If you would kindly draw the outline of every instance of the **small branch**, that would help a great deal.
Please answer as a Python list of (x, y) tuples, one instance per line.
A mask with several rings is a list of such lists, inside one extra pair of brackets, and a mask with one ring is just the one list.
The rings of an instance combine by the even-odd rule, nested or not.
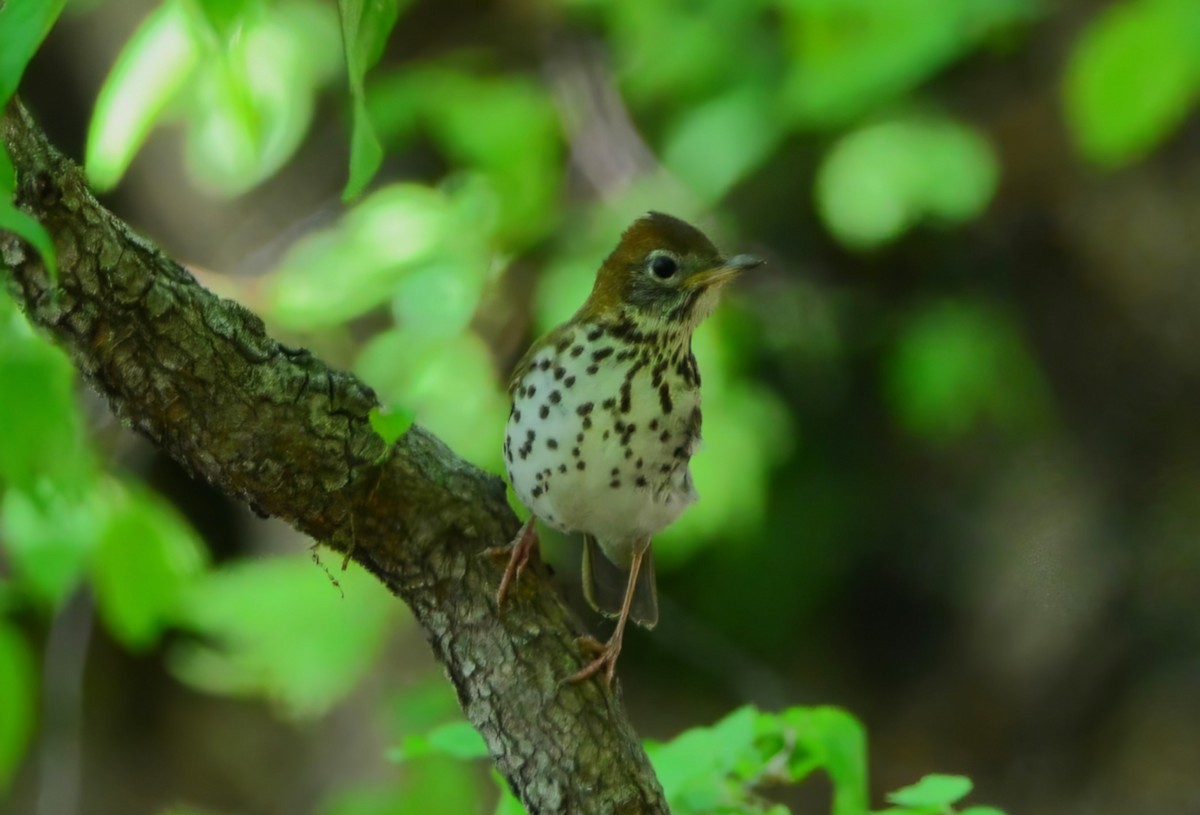
[(109, 401), (115, 413), (190, 470), (265, 515), (273, 515), (362, 564), (409, 605), (456, 688), (466, 716), (480, 730), (500, 770), (530, 813), (666, 813), (661, 787), (617, 698), (598, 683), (559, 684), (583, 662), (574, 640), (582, 631), (543, 576), (527, 573), (500, 615), (492, 599), (501, 572), (482, 550), (509, 542), (520, 526), (506, 503), (503, 482), (456, 457), (440, 440), (416, 426), (398, 441), (382, 465), (373, 464), (384, 448), (367, 421), (376, 398), (369, 388), (349, 373), (333, 370), (304, 350), (284, 347), (267, 335), (262, 321), (247, 310), (200, 287), (185, 270), (95, 201), (77, 167), (55, 150), (24, 108), (14, 101), (0, 118), (0, 133), (18, 171), (18, 205), (42, 223), (53, 237), (60, 265), (59, 287), (52, 298), (45, 269), (35, 253), (12, 234), (0, 233), (0, 259), (7, 283), (31, 319), (68, 351), (80, 371)]

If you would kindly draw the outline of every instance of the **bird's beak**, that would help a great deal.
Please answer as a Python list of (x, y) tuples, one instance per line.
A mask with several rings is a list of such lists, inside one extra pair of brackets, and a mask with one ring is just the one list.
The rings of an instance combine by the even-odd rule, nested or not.
[(763, 259), (747, 254), (740, 254), (724, 260), (721, 264), (705, 271), (696, 273), (683, 283), (684, 287), (692, 289), (703, 289), (724, 284), (744, 271), (760, 266), (764, 263)]

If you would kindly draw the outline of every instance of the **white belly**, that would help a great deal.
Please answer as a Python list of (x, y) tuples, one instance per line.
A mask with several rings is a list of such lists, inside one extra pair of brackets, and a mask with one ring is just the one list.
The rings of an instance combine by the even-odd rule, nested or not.
[[(537, 356), (514, 392), (514, 408), (506, 429), (505, 459), (511, 483), (520, 499), (542, 520), (563, 531), (589, 533), (603, 542), (616, 543), (653, 535), (672, 523), (697, 498), (688, 466), (699, 431), (699, 391), (674, 378), (659, 378), (668, 384), (670, 398), (666, 401), (652, 382), (652, 364), (643, 364), (632, 377), (625, 376), (638, 357), (618, 361), (615, 353), (595, 364), (586, 353), (578, 357), (548, 347)], [(544, 369), (539, 362), (543, 357), (551, 361)], [(622, 386), (627, 384), (627, 399), (622, 399)], [(628, 347), (613, 343), (618, 352)]]

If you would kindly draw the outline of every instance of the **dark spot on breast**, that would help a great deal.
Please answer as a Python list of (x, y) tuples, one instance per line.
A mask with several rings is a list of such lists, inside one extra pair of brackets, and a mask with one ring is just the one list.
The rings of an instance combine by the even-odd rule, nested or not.
[(554, 376), (555, 380), (560, 380), (564, 377), (566, 373), (566, 369), (561, 366), (555, 367)]
[(652, 387), (658, 387), (663, 384), (663, 376), (669, 364), (665, 361), (661, 361), (652, 369)]
[(625, 449), (624, 458), (627, 459), (631, 458), (633, 453), (632, 448), (626, 447)]
[(636, 356), (637, 352), (634, 348), (627, 348), (619, 352), (618, 352), (615, 358), (617, 362), (623, 362)]
[(547, 419), (549, 412), (549, 407), (544, 404), (539, 407), (539, 417), (542, 419)]
[(515, 422), (519, 423), (521, 420), (521, 411), (514, 409), (512, 413), (512, 417)]
[(564, 381), (564, 386), (568, 388), (572, 387), (576, 380), (576, 377), (573, 375), (565, 377), (567, 378)]
[(610, 356), (614, 353), (614, 348), (610, 346), (597, 350), (592, 353), (592, 358), (594, 362), (599, 362)]
[(610, 432), (609, 430), (605, 430), (602, 436), (602, 440), (608, 441), (606, 440), (608, 440), (610, 436)]
[(576, 469), (581, 471), (585, 469), (586, 464), (582, 459), (576, 463)]
[(646, 477), (639, 475), (636, 480), (636, 485), (639, 487), (646, 487), (648, 483)]
[(593, 410), (594, 404), (592, 401), (581, 403), (576, 409), (576, 413), (581, 416), (586, 416)]
[(611, 471), (611, 476), (615, 477), (619, 475), (619, 468), (617, 467), (613, 467)]
[(549, 438), (547, 441), (547, 447), (550, 449), (558, 449), (558, 444), (555, 438)]
[(592, 425), (592, 420), (589, 415), (583, 418), (582, 424), (582, 428), (585, 430), (591, 429)]
[(658, 389), (660, 405), (664, 414), (668, 414), (672, 412), (673, 404), (668, 384), (663, 382)]
[(543, 488), (540, 486), (535, 486), (531, 493), (533, 498), (538, 498), (543, 492)]
[(593, 375), (597, 373), (599, 369), (599, 365), (594, 364), (587, 366), (586, 371), (589, 375)]
[(622, 485), (619, 479), (613, 479), (609, 485), (612, 488), (618, 488)]
[(606, 410), (610, 410), (615, 407), (616, 401), (614, 398), (608, 398), (603, 401), (601, 405), (602, 409)]
[(570, 357), (577, 357), (581, 355), (585, 349), (583, 345), (575, 345), (570, 352)]
[(604, 329), (597, 327), (588, 333), (586, 337), (589, 342), (595, 342), (604, 335)]
[(526, 437), (528, 441), (532, 442), (536, 438), (534, 429), (529, 429), (526, 433)]
[(669, 473), (672, 468), (671, 464), (667, 463), (660, 466), (660, 472), (664, 473)]
[(574, 447), (572, 450), (572, 456), (577, 458), (581, 456), (581, 451), (579, 447)]
[(527, 394), (527, 388), (525, 385), (521, 385), (517, 391), (518, 398), (525, 398)]
[(527, 396), (532, 397), (536, 394), (536, 386), (531, 384), (528, 388)]
[(549, 395), (549, 399), (550, 403), (555, 404), (560, 403), (561, 399), (561, 393), (557, 390), (553, 390)]
[(556, 351), (560, 354), (566, 350), (571, 344), (573, 340), (573, 335), (569, 335), (559, 340), (556, 344)]
[(619, 408), (621, 413), (629, 413), (631, 409), (631, 384), (628, 379), (621, 384), (620, 393), (621, 399)]
[(579, 432), (576, 437), (576, 441), (579, 443), (582, 443), (584, 439), (584, 434), (581, 432)]
[(649, 426), (650, 431), (657, 431), (659, 424), (658, 420), (659, 419), (655, 418), (650, 421)]
[(636, 468), (641, 469), (643, 466), (643, 460), (640, 456), (636, 461), (635, 466)]
[(567, 471), (567, 464), (563, 463), (559, 465), (559, 472), (564, 475)]
[(669, 430), (664, 429), (659, 437), (659, 442), (666, 443), (669, 439), (671, 434)]
[(550, 358), (544, 358), (539, 362), (538, 367), (543, 371), (547, 370), (551, 367), (551, 362)]
[(683, 447), (678, 447), (674, 449), (673, 454), (674, 457), (686, 460), (690, 457)]
[(536, 480), (540, 482), (544, 479), (544, 474), (541, 472), (537, 472), (535, 475)]

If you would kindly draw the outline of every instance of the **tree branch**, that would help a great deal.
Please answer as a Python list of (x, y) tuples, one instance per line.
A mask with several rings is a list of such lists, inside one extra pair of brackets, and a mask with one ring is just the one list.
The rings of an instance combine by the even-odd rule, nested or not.
[(582, 631), (543, 576), (527, 573), (500, 615), (493, 600), (500, 570), (482, 551), (509, 542), (519, 526), (505, 499), (503, 482), (459, 459), (438, 439), (416, 425), (396, 443), (381, 466), (374, 463), (385, 447), (368, 423), (374, 392), (349, 373), (333, 370), (304, 350), (285, 348), (267, 335), (261, 320), (244, 308), (203, 289), (184, 269), (96, 202), (77, 167), (55, 150), (25, 109), (14, 101), (0, 119), (0, 133), (18, 171), (17, 204), (44, 225), (53, 237), (60, 268), (59, 287), (52, 293), (45, 269), (34, 251), (10, 233), (0, 233), (0, 254), (8, 283), (30, 320), (48, 331), (121, 418), (151, 439), (190, 470), (261, 513), (282, 518), (316, 540), (355, 558), (409, 605), (454, 685), (466, 715), (481, 733), (501, 773), (530, 812), (629, 813), (667, 812), (660, 786), (615, 694), (597, 683), (559, 684), (582, 663), (575, 639)]

